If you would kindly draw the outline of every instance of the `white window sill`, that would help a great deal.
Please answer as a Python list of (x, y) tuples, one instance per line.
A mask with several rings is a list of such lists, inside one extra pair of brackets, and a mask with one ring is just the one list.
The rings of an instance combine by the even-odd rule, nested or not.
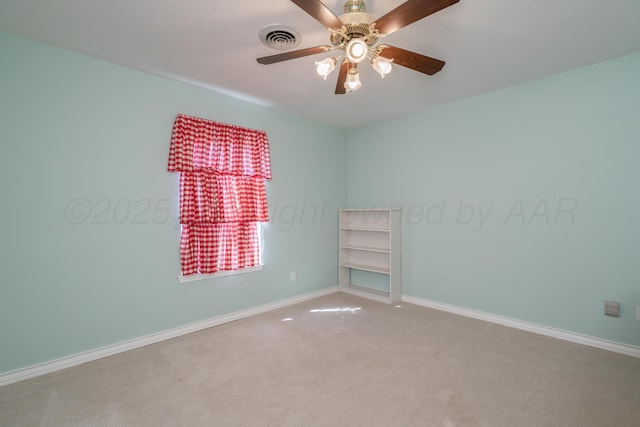
[(262, 270), (263, 265), (258, 265), (256, 266), (248, 267), (241, 269), (229, 271), (223, 271), (215, 273), (209, 274), (197, 274), (185, 276), (179, 276), (178, 278), (180, 283), (186, 283), (196, 281), (216, 278), (221, 277), (241, 274), (258, 271)]

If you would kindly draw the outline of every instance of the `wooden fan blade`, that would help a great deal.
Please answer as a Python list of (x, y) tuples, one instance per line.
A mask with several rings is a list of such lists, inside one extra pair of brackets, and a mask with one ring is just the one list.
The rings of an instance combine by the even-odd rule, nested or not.
[(331, 50), (331, 46), (319, 46), (302, 49), (269, 56), (257, 58), (258, 63), (266, 65), (289, 60), (311, 55), (322, 53)]
[(389, 59), (393, 59), (393, 63), (399, 65), (406, 67), (425, 74), (432, 75), (440, 71), (446, 63), (443, 61), (400, 48), (386, 45), (379, 46), (382, 50), (379, 56)]
[(375, 28), (381, 33), (388, 35), (410, 24), (426, 17), (438, 11), (457, 3), (460, 0), (409, 0), (379, 18), (375, 22)]
[(345, 94), (346, 90), (344, 84), (345, 84), (348, 70), (348, 66), (349, 64), (347, 60), (343, 60), (343, 61), (340, 68), (336, 86), (335, 93), (336, 94)]
[(340, 29), (343, 25), (342, 21), (319, 0), (290, 0), (315, 19), (325, 26), (326, 28), (335, 29)]

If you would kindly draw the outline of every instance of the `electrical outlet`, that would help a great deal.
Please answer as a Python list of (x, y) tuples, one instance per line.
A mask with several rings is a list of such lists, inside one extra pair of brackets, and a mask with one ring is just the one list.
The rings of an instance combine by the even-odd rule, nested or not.
[(619, 317), (619, 304), (618, 302), (610, 301), (604, 301), (604, 314), (608, 316), (617, 317)]
[(290, 279), (291, 281), (295, 281), (296, 279), (296, 272), (291, 272), (290, 275)]
[(637, 305), (636, 308), (636, 320), (640, 320), (640, 305)]

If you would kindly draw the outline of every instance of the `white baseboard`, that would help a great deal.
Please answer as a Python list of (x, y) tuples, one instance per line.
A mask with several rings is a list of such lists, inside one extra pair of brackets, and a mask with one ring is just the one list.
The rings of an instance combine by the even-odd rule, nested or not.
[(325, 289), (250, 308), (219, 316), (172, 329), (152, 334), (58, 359), (0, 374), (0, 386), (9, 384), (71, 367), (120, 353), (181, 336), (226, 323), (302, 302), (337, 292), (338, 287), (331, 287)]
[[(183, 326), (77, 354), (0, 374), (0, 386), (47, 374), (71, 367), (188, 334), (212, 327), (273, 310), (338, 292), (338, 287), (330, 287), (325, 289), (246, 309)], [(568, 341), (631, 356), (640, 358), (640, 347), (624, 344), (519, 320), (484, 312), (402, 294), (402, 301), (455, 314), (477, 319)]]
[(593, 347), (606, 350), (617, 353), (640, 358), (640, 347), (606, 340), (573, 332), (568, 331), (545, 326), (502, 316), (443, 303), (406, 295), (402, 295), (402, 301), (455, 314), (485, 321), (559, 339)]

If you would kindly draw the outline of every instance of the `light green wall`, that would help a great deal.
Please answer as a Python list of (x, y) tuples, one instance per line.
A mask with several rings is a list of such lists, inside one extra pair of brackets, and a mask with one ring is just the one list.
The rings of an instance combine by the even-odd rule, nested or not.
[[(349, 138), (349, 203), (350, 207), (399, 206), (403, 207), (403, 293), (442, 302), (640, 346), (640, 321), (635, 320), (635, 306), (640, 304), (640, 193), (637, 188), (640, 178), (640, 53), (462, 101), (351, 132)], [(616, 319), (602, 315), (605, 298), (621, 302), (621, 317)]]
[[(0, 183), (2, 206), (0, 213), (1, 256), (0, 335), (0, 373), (251, 307), (330, 287), (337, 284), (337, 209), (346, 204), (346, 131), (325, 127), (263, 107), (246, 103), (197, 87), (157, 77), (0, 33)], [(177, 175), (165, 172), (173, 119), (180, 112), (267, 131), (270, 140), (273, 178), (267, 188), (272, 219), (265, 227), (265, 268), (259, 272), (179, 285), (179, 227), (177, 223)], [(291, 282), (289, 272), (296, 271), (298, 280)]]
[[(350, 132), (330, 128), (186, 84), (160, 78), (0, 33), (0, 185), (2, 200), (0, 216), (2, 282), (0, 293), (0, 372), (5, 372), (337, 284), (337, 209), (348, 203), (355, 207), (403, 206), (404, 293), (640, 346), (640, 324), (632, 314), (640, 299), (640, 275), (636, 267), (640, 237), (637, 163), (640, 158), (640, 55), (633, 55)], [(274, 180), (267, 185), (272, 220), (265, 228), (265, 269), (259, 272), (188, 284), (178, 284), (177, 175), (165, 172), (171, 125), (178, 112), (265, 130), (270, 138)], [(622, 302), (622, 318), (605, 318), (601, 312), (604, 298)], [(290, 282), (289, 272), (296, 271), (298, 280)], [(88, 201), (89, 217), (81, 211)]]

